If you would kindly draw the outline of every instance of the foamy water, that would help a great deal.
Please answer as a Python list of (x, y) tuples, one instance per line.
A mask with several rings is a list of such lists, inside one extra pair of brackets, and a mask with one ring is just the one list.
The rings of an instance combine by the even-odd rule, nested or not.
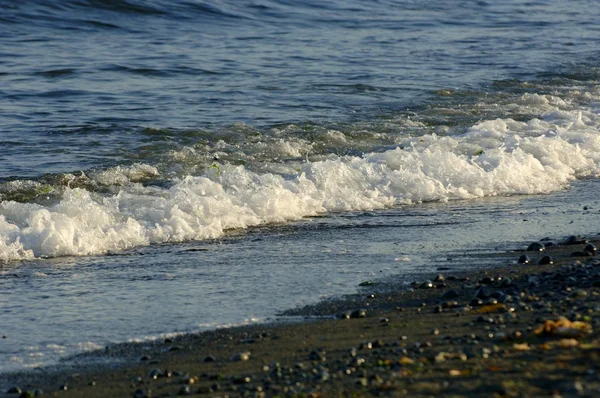
[(242, 166), (214, 162), (204, 175), (173, 180), (170, 187), (166, 188), (134, 182), (141, 179), (158, 176), (158, 169), (141, 163), (128, 168), (119, 167), (102, 172), (93, 177), (100, 184), (118, 186), (118, 193), (108, 195), (66, 186), (58, 202), (50, 205), (4, 201), (0, 204), (0, 258), (5, 261), (62, 256), (96, 255), (150, 244), (219, 238), (228, 230), (278, 223), (334, 212), (372, 210), (406, 204), (495, 196), (551, 193), (565, 188), (576, 178), (599, 175), (600, 169), (600, 116), (595, 105), (596, 96), (588, 92), (581, 95), (589, 100), (588, 104), (573, 106), (557, 96), (524, 94), (515, 104), (505, 105), (507, 109), (527, 106), (529, 114), (538, 110), (539, 117), (520, 122), (509, 118), (482, 121), (453, 136), (430, 134), (405, 139), (393, 149), (367, 153), (361, 156), (330, 156), (327, 160), (291, 162), (285, 165), (285, 173), (254, 172)]

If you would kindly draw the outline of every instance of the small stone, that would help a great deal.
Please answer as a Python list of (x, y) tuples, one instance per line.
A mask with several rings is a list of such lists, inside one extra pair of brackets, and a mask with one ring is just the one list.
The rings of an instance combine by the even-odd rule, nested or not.
[(143, 361), (148, 361), (152, 358), (150, 356), (146, 355), (143, 356), (139, 358), (141, 359), (138, 360)]
[(547, 255), (548, 256), (544, 256), (539, 260), (538, 264), (541, 265), (550, 265), (554, 263), (553, 259), (551, 256)]
[(518, 264), (529, 264), (531, 261), (531, 259), (526, 255), (521, 255), (518, 260)]
[(479, 306), (483, 305), (483, 301), (480, 299), (475, 298), (470, 301), (469, 305), (474, 307), (475, 306)]
[(163, 372), (159, 369), (158, 368), (154, 368), (149, 371), (148, 377), (151, 379), (155, 380), (163, 376)]
[(584, 252), (588, 252), (592, 255), (596, 255), (597, 253), (597, 247), (593, 244), (589, 243), (591, 244), (586, 245), (583, 250)]
[(583, 244), (588, 243), (588, 241), (585, 237), (572, 235), (566, 238), (565, 239), (562, 244), (565, 245), (572, 245)]
[(64, 385), (59, 386), (58, 390), (62, 391), (66, 391), (68, 390), (68, 386), (66, 384), (62, 384)]
[(308, 359), (312, 361), (325, 361), (326, 359), (326, 352), (323, 350), (314, 350), (309, 354)]
[(359, 309), (352, 311), (350, 314), (350, 318), (365, 318), (366, 316), (366, 310), (364, 309)]
[(151, 398), (151, 390), (140, 389), (136, 389), (133, 394), (133, 398)]
[(233, 361), (248, 361), (250, 358), (251, 353), (247, 351), (245, 352), (241, 352), (233, 355), (231, 359)]
[(216, 357), (212, 355), (206, 355), (208, 356), (204, 357), (203, 362), (212, 362), (216, 361)]
[(475, 297), (483, 300), (491, 296), (491, 292), (488, 288), (481, 286), (476, 292)]
[(19, 396), (19, 398), (34, 398), (35, 396), (34, 392), (32, 391), (23, 391)]
[(446, 300), (456, 298), (460, 296), (460, 294), (455, 290), (451, 289), (444, 293), (441, 297), (441, 299)]
[(440, 274), (438, 274), (434, 279), (433, 281), (436, 282), (441, 282), (445, 281), (445, 279), (444, 275)]
[(532, 243), (528, 246), (527, 251), (536, 251), (541, 252), (545, 250), (545, 246), (542, 244), (538, 242), (533, 242), (535, 243)]
[(178, 395), (190, 395), (191, 393), (191, 389), (189, 385), (183, 385), (185, 386), (181, 386), (178, 392)]
[(13, 386), (7, 390), (6, 394), (21, 394), (22, 392), (21, 388), (17, 386)]
[(419, 289), (430, 289), (435, 287), (431, 281), (425, 281), (419, 285)]

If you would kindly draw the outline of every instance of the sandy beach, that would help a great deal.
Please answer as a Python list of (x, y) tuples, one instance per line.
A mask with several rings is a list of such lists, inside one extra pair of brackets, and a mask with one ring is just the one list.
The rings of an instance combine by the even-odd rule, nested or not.
[(465, 273), (443, 271), (427, 280), (415, 281), (410, 287), (382, 288), (377, 281), (364, 283), (357, 294), (307, 307), (288, 310), (283, 315), (305, 320), (224, 329), (140, 344), (120, 344), (79, 357), (74, 363), (83, 364), (34, 370), (24, 373), (0, 376), (4, 396), (116, 397), (227, 396), (361, 397), (368, 396), (453, 397), (595, 397), (600, 396), (600, 334), (600, 304), (600, 262), (595, 255), (595, 237), (558, 238), (502, 255), (504, 266)]

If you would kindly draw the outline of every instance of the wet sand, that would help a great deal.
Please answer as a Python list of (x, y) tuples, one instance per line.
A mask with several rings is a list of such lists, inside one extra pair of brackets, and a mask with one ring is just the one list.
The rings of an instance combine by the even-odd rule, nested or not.
[[(372, 284), (361, 287), (359, 294), (288, 311), (284, 314), (303, 318), (302, 322), (239, 327), (188, 335), (144, 344), (122, 344), (80, 357), (79, 365), (0, 376), (3, 392), (15, 387), (7, 397), (43, 395), (65, 397), (274, 396), (314, 397), (407, 396), (418, 397), (599, 397), (600, 390), (600, 257), (584, 251), (587, 242), (547, 246), (544, 252), (523, 250), (504, 254), (505, 266), (464, 273), (445, 271), (428, 281), (418, 281), (410, 287)], [(547, 255), (553, 256), (554, 264), (538, 265), (540, 259)], [(516, 264), (520, 255), (529, 255), (531, 264)], [(102, 364), (88, 364), (91, 358)]]

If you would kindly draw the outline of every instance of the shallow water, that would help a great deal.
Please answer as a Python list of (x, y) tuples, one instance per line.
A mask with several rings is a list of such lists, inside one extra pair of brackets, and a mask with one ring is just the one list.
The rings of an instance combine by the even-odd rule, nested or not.
[(227, 1), (78, 1), (53, 2), (30, 0), (17, 3), (0, 0), (0, 148), (0, 336), (0, 372), (52, 363), (66, 355), (116, 342), (267, 319), (284, 309), (356, 290), (361, 280), (397, 275), (408, 280), (444, 265), (453, 269), (487, 265), (468, 259), (468, 253), (511, 249), (529, 240), (597, 231), (600, 158), (600, 69), (597, 61), (598, 9), (591, 1), (504, 2), (408, 1), (349, 2)]

